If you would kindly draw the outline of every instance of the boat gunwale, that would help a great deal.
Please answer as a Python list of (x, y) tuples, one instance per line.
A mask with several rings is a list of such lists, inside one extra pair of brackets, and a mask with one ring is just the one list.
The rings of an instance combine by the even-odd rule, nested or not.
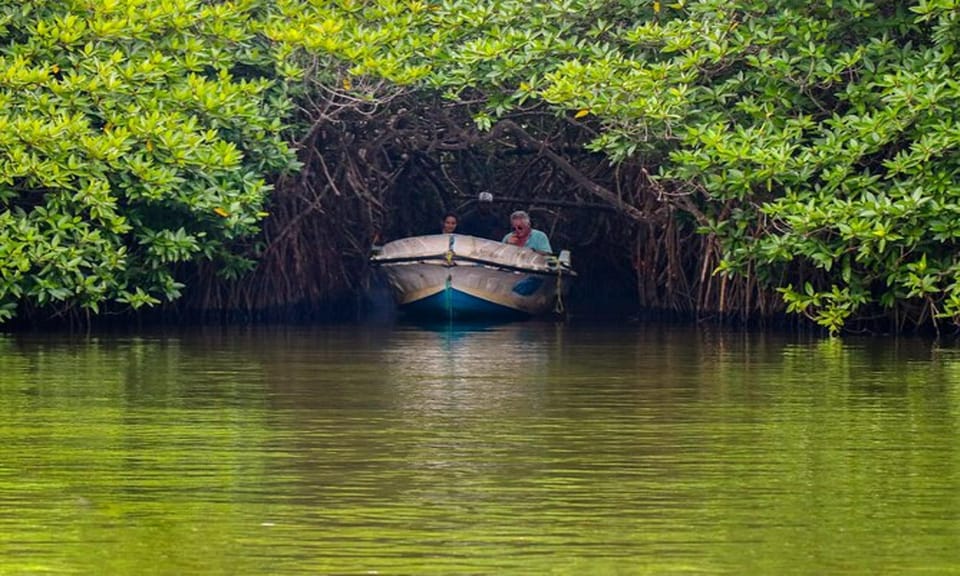
[(373, 265), (382, 265), (412, 263), (418, 263), (452, 268), (457, 266), (459, 261), (474, 263), (487, 267), (501, 269), (506, 271), (553, 276), (559, 273), (572, 276), (578, 275), (574, 270), (558, 262), (557, 268), (539, 268), (523, 267), (500, 263), (490, 260), (457, 254), (453, 252), (452, 258), (448, 258), (446, 253), (424, 256), (402, 256), (383, 258), (375, 256), (370, 260)]

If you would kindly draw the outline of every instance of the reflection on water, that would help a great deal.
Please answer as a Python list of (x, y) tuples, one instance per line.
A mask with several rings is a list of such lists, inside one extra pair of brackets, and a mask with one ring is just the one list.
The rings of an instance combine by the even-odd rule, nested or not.
[(947, 573), (960, 571), (960, 461), (956, 439), (960, 417), (960, 350), (911, 340), (813, 340), (656, 326), (588, 326), (520, 323), (497, 326), (214, 330), (130, 337), (0, 336), (0, 573), (132, 574), (557, 573), (565, 574), (706, 573)]

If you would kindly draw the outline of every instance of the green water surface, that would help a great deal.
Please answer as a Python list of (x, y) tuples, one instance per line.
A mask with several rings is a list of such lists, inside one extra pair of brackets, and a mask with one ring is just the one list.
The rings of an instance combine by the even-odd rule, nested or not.
[(166, 335), (0, 336), (0, 574), (960, 574), (960, 346), (888, 339), (827, 340), (658, 326), (589, 326), (524, 323), (485, 328), (351, 327), (200, 330)]

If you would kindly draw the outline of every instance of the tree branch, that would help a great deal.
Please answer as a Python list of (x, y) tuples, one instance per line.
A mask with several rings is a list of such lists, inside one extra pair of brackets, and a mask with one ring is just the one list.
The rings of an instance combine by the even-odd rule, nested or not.
[(536, 139), (514, 122), (510, 120), (500, 120), (494, 128), (494, 132), (507, 133), (513, 136), (524, 146), (536, 150), (553, 163), (583, 189), (604, 201), (633, 220), (640, 222), (651, 223), (653, 219), (632, 205), (624, 202), (618, 195), (590, 179), (565, 159), (554, 151), (546, 144)]

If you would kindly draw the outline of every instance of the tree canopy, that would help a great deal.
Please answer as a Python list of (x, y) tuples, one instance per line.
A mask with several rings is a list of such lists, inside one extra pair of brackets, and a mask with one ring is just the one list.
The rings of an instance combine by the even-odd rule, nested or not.
[[(244, 270), (268, 188), (265, 182), (294, 165), (286, 135), (309, 166), (357, 189), (395, 185), (409, 166), (392, 160), (419, 146), (433, 155), (468, 142), (508, 142), (518, 149), (539, 151), (580, 190), (641, 226), (686, 227), (699, 233), (686, 274), (699, 277), (721, 312), (748, 308), (775, 293), (781, 309), (803, 314), (833, 332), (869, 317), (892, 318), (897, 328), (960, 321), (957, 83), (954, 77), (960, 10), (952, 0), (244, 0), (225, 4), (196, 0), (7, 3), (0, 30), (0, 313), (9, 316), (18, 302), (96, 309), (101, 302), (146, 304), (177, 296), (176, 263), (205, 258), (232, 275)], [(332, 166), (303, 154), (333, 144), (365, 155)], [(381, 197), (351, 196), (355, 212), (386, 210)], [(320, 200), (290, 204), (290, 220)]]
[(299, 22), (283, 38), (348, 63), (340, 77), (346, 88), (352, 76), (373, 75), (443, 94), (449, 101), (474, 103), (473, 118), (480, 129), (491, 129), (531, 103), (544, 103), (594, 132), (589, 146), (619, 164), (640, 164), (651, 171), (650, 185), (668, 203), (694, 218), (717, 252), (710, 267), (723, 277), (754, 277), (765, 288), (778, 290), (789, 310), (803, 313), (835, 333), (850, 319), (878, 313), (916, 324), (960, 319), (960, 267), (956, 251), (958, 194), (956, 45), (960, 12), (953, 1), (923, 0), (915, 2), (836, 0), (826, 2), (683, 0), (674, 3), (571, 0), (533, 5), (525, 2), (357, 2), (345, 0), (309, 10), (296, 1)]
[(248, 267), (248, 253), (239, 248), (255, 234), (267, 191), (265, 174), (293, 166), (294, 158), (282, 134), (289, 105), (282, 86), (276, 82), (269, 45), (251, 25), (263, 7), (261, 2), (206, 3), (199, 0), (154, 1), (150, 0), (44, 0), (33, 2), (4, 2), (0, 8), (0, 212), (0, 321), (13, 315), (18, 305), (47, 308), (62, 314), (78, 310), (98, 311), (103, 304), (116, 303), (136, 307), (178, 297), (183, 284), (174, 275), (176, 264), (198, 258), (217, 260), (224, 274), (238, 274)]

